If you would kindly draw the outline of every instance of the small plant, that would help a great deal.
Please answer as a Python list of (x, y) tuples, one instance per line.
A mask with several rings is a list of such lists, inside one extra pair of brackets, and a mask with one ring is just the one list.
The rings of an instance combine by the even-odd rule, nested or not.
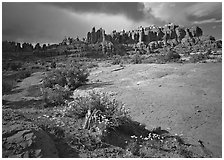
[(208, 59), (208, 55), (204, 55), (200, 53), (201, 54), (195, 54), (190, 57), (190, 61), (191, 63), (195, 63), (203, 60)]
[(4, 80), (3, 78), (2, 85), (2, 93), (4, 94), (9, 92), (14, 88), (16, 84), (15, 80)]
[(180, 59), (181, 56), (177, 53), (173, 51), (169, 51), (165, 56), (165, 61), (169, 62), (172, 61), (176, 61), (176, 60)]
[(10, 66), (11, 70), (16, 71), (20, 68), (22, 67), (22, 63), (20, 62), (12, 62), (11, 64), (10, 62), (9, 68)]
[(20, 71), (17, 73), (16, 74), (16, 78), (21, 80), (31, 76), (32, 71), (31, 73), (31, 71), (27, 69), (27, 70)]
[(89, 68), (93, 68), (98, 67), (100, 66), (96, 63), (90, 62), (92, 63), (90, 63), (86, 66)]
[(117, 65), (121, 63), (121, 56), (119, 55), (115, 55), (113, 58), (111, 65), (112, 64), (113, 65)]
[(65, 99), (66, 101), (69, 97), (71, 92), (70, 92), (68, 88), (64, 87), (59, 86), (61, 85), (56, 85), (52, 88), (43, 88), (41, 89), (42, 91), (43, 98), (45, 105), (60, 105), (65, 103)]
[(52, 62), (51, 63), (51, 68), (56, 68), (56, 62), (54, 61)]
[(131, 58), (131, 62), (135, 64), (139, 64), (142, 63), (142, 59), (141, 55), (137, 53), (138, 54), (133, 55), (132, 60)]
[(179, 60), (181, 56), (179, 54), (172, 50), (168, 51), (168, 53), (164, 55), (158, 55), (157, 58), (156, 62), (160, 64), (163, 64), (169, 62), (178, 62), (178, 60)]
[(44, 89), (46, 87), (52, 88), (57, 84), (63, 87), (67, 86), (66, 85), (71, 89), (75, 89), (88, 81), (87, 77), (89, 76), (89, 73), (86, 68), (80, 65), (76, 65), (72, 64), (69, 66), (64, 67), (66, 68), (61, 68), (50, 71), (44, 79), (43, 81), (43, 85)]
[(87, 78), (89, 74), (87, 70), (83, 65), (71, 63), (70, 65), (62, 68), (55, 69), (51, 71), (44, 77), (43, 82), (43, 86), (42, 90), (43, 98), (45, 104), (53, 104), (57, 105), (64, 104), (67, 99), (69, 98), (71, 89), (75, 89), (81, 85), (87, 82), (88, 80)]

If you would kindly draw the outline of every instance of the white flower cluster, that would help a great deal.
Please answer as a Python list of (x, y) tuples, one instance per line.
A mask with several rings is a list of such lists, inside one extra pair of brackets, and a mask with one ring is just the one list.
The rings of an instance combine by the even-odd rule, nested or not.
[(143, 137), (141, 134), (138, 138), (136, 135), (132, 135), (131, 138), (134, 139), (141, 139), (146, 141), (149, 140), (160, 140), (162, 143), (164, 139), (164, 137), (154, 133), (151, 133), (151, 132), (147, 135), (149, 136)]

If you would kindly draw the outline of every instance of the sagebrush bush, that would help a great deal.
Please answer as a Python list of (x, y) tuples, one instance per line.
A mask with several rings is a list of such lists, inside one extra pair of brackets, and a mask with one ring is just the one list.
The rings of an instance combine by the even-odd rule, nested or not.
[(51, 71), (44, 77), (42, 87), (43, 101), (44, 99), (45, 104), (53, 104), (57, 105), (64, 104), (67, 99), (69, 99), (70, 94), (72, 89), (75, 89), (88, 81), (87, 77), (89, 76), (89, 71), (88, 73), (87, 68), (79, 64), (77, 64), (71, 63), (65, 67), (59, 68), (57, 68)]
[(112, 64), (113, 65), (117, 65), (121, 63), (121, 56), (120, 55), (116, 55), (114, 56), (113, 57), (111, 65)]
[(141, 64), (142, 63), (142, 59), (141, 55), (137, 53), (138, 54), (133, 55), (132, 59), (131, 60), (132, 63), (137, 64)]
[(16, 74), (16, 78), (19, 79), (24, 79), (31, 76), (31, 72), (32, 74), (31, 70), (27, 69), (26, 70), (20, 71), (19, 70)]
[(60, 85), (56, 85), (52, 88), (42, 88), (42, 92), (43, 98), (45, 105), (58, 105), (65, 104), (65, 100), (66, 100), (70, 97), (71, 93), (69, 89), (65, 87), (61, 87)]
[(190, 60), (191, 63), (195, 63), (209, 58), (208, 57), (207, 55), (204, 55), (200, 53), (201, 54), (197, 54), (191, 55)]
[(178, 62), (178, 61), (181, 57), (179, 54), (174, 51), (167, 51), (169, 52), (164, 55), (158, 55), (157, 58), (156, 62), (160, 64), (163, 64), (169, 62)]
[(181, 56), (177, 53), (173, 51), (169, 51), (165, 56), (165, 60), (168, 61), (174, 61), (180, 59)]
[(86, 122), (87, 129), (88, 129), (95, 126), (94, 125), (100, 124), (104, 124), (104, 128), (111, 127), (118, 127), (121, 122), (122, 117), (126, 117), (128, 116), (128, 112), (124, 107), (124, 105), (120, 103), (116, 100), (110, 97), (107, 93), (101, 92), (92, 91), (85, 95), (74, 97), (74, 100), (68, 104), (68, 108), (67, 113), (77, 118), (84, 118), (89, 122)]
[(80, 65), (76, 65), (72, 64), (69, 66), (67, 66), (62, 68), (58, 68), (49, 72), (45, 77), (43, 81), (43, 87), (45, 88), (47, 87), (52, 88), (57, 84), (63, 87), (67, 86), (71, 89), (75, 89), (81, 85), (86, 83), (88, 80), (89, 73), (87, 69), (87, 68), (84, 67)]
[(100, 66), (96, 63), (92, 62), (88, 64), (87, 65), (88, 68), (93, 68), (98, 67)]
[(9, 68), (10, 66), (11, 70), (16, 71), (20, 68), (22, 67), (22, 63), (20, 62), (11, 62), (9, 65)]
[(16, 81), (14, 80), (10, 80), (6, 79), (4, 80), (3, 78), (2, 83), (2, 93), (4, 94), (9, 92), (15, 87), (16, 83)]
[(63, 74), (62, 69), (55, 69), (55, 70), (48, 72), (46, 76), (44, 77), (43, 82), (43, 87), (46, 88), (52, 88), (57, 84), (64, 87), (66, 84), (66, 78)]

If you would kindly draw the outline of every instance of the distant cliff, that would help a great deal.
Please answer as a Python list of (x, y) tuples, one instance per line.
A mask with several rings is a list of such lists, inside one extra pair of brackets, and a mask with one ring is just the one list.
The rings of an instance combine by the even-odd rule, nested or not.
[[(126, 31), (124, 30), (119, 32), (115, 31), (114, 31), (110, 34), (105, 35), (105, 39), (114, 43), (126, 44), (143, 43), (147, 45), (151, 42), (155, 41), (157, 44), (162, 43), (166, 46), (168, 42), (169, 44), (171, 39), (172, 40), (176, 42), (174, 43), (181, 43), (182, 40), (194, 41), (198, 37), (202, 36), (203, 32), (201, 28), (197, 26), (194, 26), (190, 28), (185, 27), (181, 26), (171, 23), (170, 23), (163, 26), (158, 26), (152, 25), (148, 27), (143, 28), (145, 27), (140, 26), (138, 29), (130, 31)], [(103, 38), (103, 29), (101, 28), (96, 31), (95, 27), (93, 27), (92, 31), (87, 33), (87, 42), (91, 44), (102, 42)]]

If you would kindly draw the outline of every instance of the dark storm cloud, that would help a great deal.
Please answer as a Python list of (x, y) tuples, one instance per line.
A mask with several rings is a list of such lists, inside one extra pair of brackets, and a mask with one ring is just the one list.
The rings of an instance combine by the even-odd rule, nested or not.
[[(65, 36), (72, 36), (76, 37), (77, 35), (81, 35), (86, 31), (88, 27), (86, 23), (82, 21), (78, 18), (60, 10), (61, 9), (56, 9), (52, 7), (47, 7), (42, 5), (38, 3), (3, 3), (2, 12), (2, 36), (3, 40), (21, 41), (36, 42), (38, 41), (43, 42), (59, 42)], [(77, 30), (74, 28), (82, 28), (82, 30)]]
[(101, 27), (105, 29), (108, 34), (113, 30), (131, 30), (141, 26), (145, 27), (153, 24), (161, 26), (169, 22), (171, 22), (185, 26), (198, 25), (202, 27), (203, 31), (207, 34), (220, 36), (222, 22), (222, 3), (218, 2), (206, 3), (197, 2), (199, 3), (163, 3), (165, 2), (157, 3), (153, 2), (151, 3), (147, 2), (143, 3), (117, 2), (81, 2), (51, 3), (47, 2), (37, 3), (14, 3), (2, 2), (2, 39), (5, 40), (19, 41), (36, 42), (59, 42), (66, 36), (77, 37), (75, 36), (85, 37), (87, 32), (91, 30), (94, 25), (97, 29)]
[[(195, 11), (191, 12), (187, 15), (187, 20), (193, 22), (195, 21), (200, 22), (200, 21), (202, 22), (204, 21), (213, 19), (215, 21), (221, 21), (222, 19), (222, 4), (217, 2), (218, 3), (205, 3), (202, 5), (206, 7), (202, 8), (198, 8), (199, 11)], [(203, 10), (204, 8), (204, 12)], [(211, 6), (213, 7), (210, 7)], [(211, 8), (208, 8), (209, 7)]]
[(128, 18), (137, 21), (143, 20), (145, 18), (144, 9), (144, 5), (143, 3), (133, 2), (128, 2), (130, 3), (124, 2), (79, 2), (71, 3), (73, 2), (67, 3), (69, 2), (63, 3), (64, 2), (60, 3), (45, 3), (43, 4), (53, 5), (63, 9), (68, 9), (74, 12), (85, 13), (91, 13), (89, 12), (96, 13), (101, 13), (117, 15), (118, 14), (122, 14), (126, 16)]

